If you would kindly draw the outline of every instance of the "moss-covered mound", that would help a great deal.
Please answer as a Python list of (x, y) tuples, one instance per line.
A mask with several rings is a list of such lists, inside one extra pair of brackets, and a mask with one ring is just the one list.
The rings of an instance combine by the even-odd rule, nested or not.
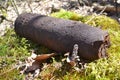
[[(115, 20), (111, 18), (104, 15), (89, 15), (87, 16), (80, 16), (78, 20), (79, 21), (80, 21), (86, 24), (96, 27), (100, 27), (100, 28), (108, 31), (110, 35), (111, 41), (112, 46), (108, 49), (109, 58), (107, 59), (101, 59), (96, 61), (98, 62), (95, 62), (88, 64), (87, 68), (83, 74), (81, 75), (82, 74), (78, 75), (83, 77), (79, 77), (78, 79), (89, 80), (116, 80), (120, 79), (120, 59), (119, 61), (120, 57), (120, 24)], [(70, 12), (66, 11), (68, 13), (65, 13), (65, 11), (64, 10), (64, 15), (63, 16), (59, 16), (59, 14), (62, 14), (61, 10), (60, 12), (58, 12), (51, 15), (56, 17), (56, 14), (58, 18), (63, 18), (65, 14), (69, 14), (69, 13)], [(75, 14), (73, 15), (75, 16), (76, 15), (76, 16), (79, 14)], [(70, 19), (68, 16), (67, 18), (64, 19)], [(72, 19), (70, 20), (74, 20), (74, 19), (75, 18), (73, 17), (72, 17), (73, 19)]]

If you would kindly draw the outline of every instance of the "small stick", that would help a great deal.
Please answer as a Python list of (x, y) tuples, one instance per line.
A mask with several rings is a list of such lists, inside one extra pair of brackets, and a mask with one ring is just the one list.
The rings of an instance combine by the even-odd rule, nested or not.
[(106, 9), (106, 5), (103, 10), (97, 15), (94, 16), (86, 22), (85, 23), (87, 24), (97, 16), (102, 14), (105, 10)]

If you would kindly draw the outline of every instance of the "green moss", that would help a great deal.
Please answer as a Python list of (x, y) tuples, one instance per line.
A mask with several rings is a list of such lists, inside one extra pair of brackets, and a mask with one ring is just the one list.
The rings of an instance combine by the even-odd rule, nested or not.
[(53, 17), (65, 19), (76, 20), (77, 21), (81, 19), (82, 17), (80, 15), (73, 12), (67, 11), (62, 9), (58, 12), (52, 13), (51, 16)]
[[(7, 67), (7, 68), (4, 68), (4, 70), (1, 70), (1, 72), (0, 73), (4, 73), (3, 75), (0, 75), (0, 80), (24, 80), (24, 75), (20, 75), (19, 71), (15, 69), (14, 70), (11, 70), (12, 67)], [(6, 72), (5, 74), (4, 72)], [(10, 70), (10, 71), (9, 70)], [(8, 72), (7, 72), (8, 71)]]
[(19, 38), (15, 33), (13, 30), (14, 29), (9, 29), (11, 30), (7, 30), (7, 32), (4, 36), (0, 37), (0, 56), (4, 55), (3, 56), (5, 55), (10, 56), (15, 56), (17, 54), (21, 55), (25, 55), (28, 54), (28, 50), (26, 50), (29, 45), (28, 43), (27, 45), (27, 40), (24, 38)]
[(119, 23), (115, 20), (111, 18), (104, 15), (96, 15), (98, 16), (92, 15), (88, 15), (90, 16), (85, 16), (81, 21), (84, 23), (86, 23), (93, 26), (97, 27), (101, 27), (102, 29), (106, 29), (119, 30), (120, 28), (120, 27)]
[[(21, 79), (22, 77), (21, 75), (20, 79), (19, 78), (20, 75), (17, 74), (19, 73), (18, 70), (15, 69), (10, 71), (8, 71), (12, 68), (11, 65), (15, 64), (19, 61), (23, 61), (24, 59), (30, 55), (30, 50), (38, 48), (36, 49), (40, 50), (40, 53), (38, 54), (48, 53), (49, 51), (49, 49), (45, 47), (34, 43), (30, 41), (20, 37), (15, 34), (14, 29), (8, 29), (7, 31), (6, 29), (6, 34), (4, 36), (0, 37), (0, 76), (0, 80), (12, 80), (16, 79), (18, 80), (24, 80), (22, 79)], [(3, 75), (1, 75), (3, 73), (6, 72), (8, 72)]]

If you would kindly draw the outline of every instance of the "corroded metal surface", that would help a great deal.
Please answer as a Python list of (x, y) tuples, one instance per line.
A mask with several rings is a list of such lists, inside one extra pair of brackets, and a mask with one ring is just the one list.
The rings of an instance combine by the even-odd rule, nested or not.
[(43, 15), (27, 13), (25, 13), (20, 15), (19, 15), (15, 22), (15, 32), (19, 35), (35, 42), (39, 44), (41, 44), (48, 47), (49, 48), (58, 52), (64, 52), (62, 53), (68, 52), (72, 52), (74, 44), (78, 44), (79, 48), (78, 53), (79, 51), (78, 56), (79, 54), (80, 58), (87, 60), (91, 60), (89, 61), (95, 60), (101, 57), (102, 57), (103, 52), (105, 57), (106, 53), (106, 46), (109, 46), (109, 41), (108, 36), (109, 36), (107, 32), (102, 30), (98, 28), (92, 27), (88, 25), (75, 21), (69, 20), (59, 19), (51, 17), (50, 17)]

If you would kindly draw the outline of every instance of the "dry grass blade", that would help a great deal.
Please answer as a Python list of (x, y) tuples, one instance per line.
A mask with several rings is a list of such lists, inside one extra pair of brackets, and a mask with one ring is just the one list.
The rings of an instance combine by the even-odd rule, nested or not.
[(17, 15), (19, 15), (19, 12), (17, 7), (16, 2), (15, 0), (10, 0), (10, 2), (12, 5)]

